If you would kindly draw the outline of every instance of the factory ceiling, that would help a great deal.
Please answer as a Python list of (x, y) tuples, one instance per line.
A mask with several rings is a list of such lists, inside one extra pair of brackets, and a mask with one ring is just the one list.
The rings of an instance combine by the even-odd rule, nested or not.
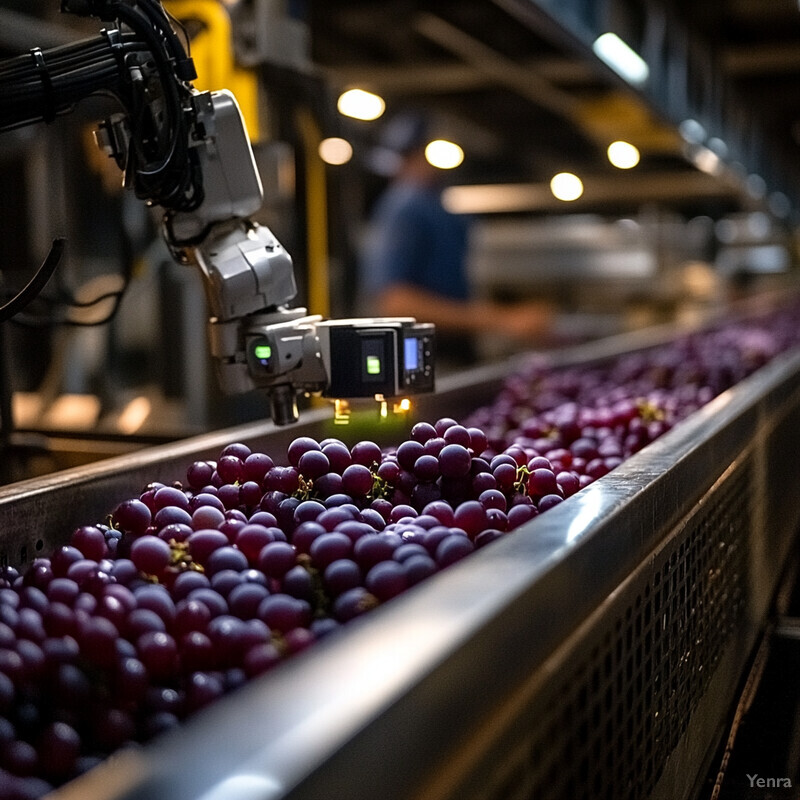
[[(649, 0), (643, 3), (620, 0), (489, 0), (421, 2), (414, 0), (339, 0), (335, 3), (309, 3), (312, 57), (334, 87), (362, 86), (386, 97), (388, 113), (410, 107), (434, 110), (468, 154), (457, 180), (469, 184), (513, 184), (505, 199), (494, 196), (495, 210), (552, 211), (565, 207), (542, 188), (556, 171), (568, 170), (586, 177), (584, 197), (569, 207), (627, 213), (650, 202), (689, 212), (717, 214), (766, 205), (783, 214), (800, 202), (796, 164), (800, 163), (800, 14), (797, 0)], [(605, 30), (615, 30), (649, 61), (652, 70), (647, 85), (634, 88), (592, 53), (591, 41)], [(608, 164), (606, 146), (618, 138), (638, 146), (643, 157), (636, 169), (620, 171)], [(687, 126), (687, 118), (702, 125)]]
[[(464, 195), (464, 202), (495, 211), (544, 212), (585, 209), (625, 215), (651, 203), (691, 213), (723, 214), (740, 209), (767, 207), (793, 217), (800, 205), (800, 11), (797, 0), (387, 0), (337, 0), (333, 2), (273, 2), (269, 0), (225, 0), (231, 11), (260, 6), (301, 17), (308, 30), (308, 61), (332, 93), (352, 85), (374, 90), (387, 100), (386, 116), (407, 108), (434, 111), (444, 133), (463, 145), (467, 156), (453, 180), (483, 189), (483, 195)], [(23, 52), (35, 44), (46, 47), (87, 32), (86, 22), (58, 13), (58, 3), (51, 0), (0, 0), (0, 55)], [(650, 65), (649, 80), (635, 88), (592, 53), (592, 40), (607, 29), (618, 32)], [(553, 173), (564, 170), (581, 174), (586, 189), (582, 197), (567, 208), (546, 190)], [(640, 165), (624, 172), (609, 165), (606, 146), (618, 138), (634, 143), (642, 153)], [(381, 123), (340, 123), (356, 143), (356, 155), (376, 140)], [(503, 193), (487, 191), (499, 185), (511, 188)], [(686, 119), (701, 123), (687, 128)]]

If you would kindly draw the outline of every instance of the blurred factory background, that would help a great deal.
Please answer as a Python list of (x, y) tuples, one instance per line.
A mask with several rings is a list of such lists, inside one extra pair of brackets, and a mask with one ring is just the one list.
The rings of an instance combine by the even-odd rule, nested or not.
[[(400, 110), (422, 111), (434, 118), (442, 138), (460, 147), (464, 159), (448, 174), (447, 207), (474, 219), (470, 272), (477, 296), (500, 299), (549, 298), (556, 306), (568, 340), (603, 336), (726, 309), (741, 296), (778, 291), (796, 282), (800, 189), (800, 13), (797, 0), (445, 0), (437, 2), (357, 0), (317, 3), (287, 0), (166, 0), (165, 5), (190, 35), (201, 88), (231, 88), (245, 113), (266, 195), (259, 219), (271, 228), (294, 258), (300, 285), (297, 304), (328, 316), (356, 314), (356, 257), (372, 205), (387, 181), (378, 148), (382, 121)], [(130, 447), (176, 438), (267, 415), (263, 397), (225, 397), (216, 385), (206, 346), (205, 302), (198, 274), (172, 263), (159, 236), (157, 213), (121, 191), (119, 172), (92, 143), (93, 125), (106, 111), (102, 97), (53, 122), (4, 134), (0, 151), (0, 282), (8, 294), (25, 284), (57, 235), (68, 238), (66, 259), (40, 301), (2, 331), (3, 435), (43, 471)], [(52, 0), (0, 1), (0, 58), (93, 36), (99, 26), (61, 13)], [(482, 359), (507, 353), (507, 346), (488, 337), (479, 343)], [(366, 106), (342, 107), (339, 96), (355, 89)]]

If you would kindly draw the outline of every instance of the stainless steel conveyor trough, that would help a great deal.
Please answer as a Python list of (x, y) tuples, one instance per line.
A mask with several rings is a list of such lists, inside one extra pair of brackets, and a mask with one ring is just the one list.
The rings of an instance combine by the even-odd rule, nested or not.
[[(537, 519), (366, 616), (197, 715), (180, 730), (138, 750), (125, 751), (57, 792), (57, 800), (459, 800), (689, 798), (707, 768), (768, 615), (781, 574), (791, 556), (800, 508), (800, 352), (790, 352), (724, 394), (616, 470)], [(16, 565), (63, 542), (76, 524), (101, 520), (118, 501), (139, 492), (149, 480), (176, 481), (194, 458), (215, 456), (223, 445), (238, 439), (281, 455), (295, 435), (331, 436), (330, 413), (313, 411), (289, 430), (258, 423), (127, 455), (0, 489), (0, 555)], [(421, 404), (421, 417), (457, 416), (490, 400), (513, 363), (453, 376)], [(593, 362), (628, 347), (654, 343), (637, 338), (576, 348), (559, 356), (564, 363)]]

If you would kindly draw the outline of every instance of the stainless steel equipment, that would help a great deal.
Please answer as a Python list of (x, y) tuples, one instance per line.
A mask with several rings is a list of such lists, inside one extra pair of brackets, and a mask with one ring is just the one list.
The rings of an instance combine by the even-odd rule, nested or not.
[[(196, 716), (179, 731), (141, 749), (123, 752), (57, 793), (59, 800), (201, 799), (500, 800), (523, 798), (690, 798), (707, 768), (792, 549), (798, 522), (797, 490), (800, 484), (800, 352), (788, 353), (723, 395), (605, 477), (515, 532), (376, 610)], [(222, 445), (238, 439), (279, 454), (296, 434), (327, 435), (329, 413), (311, 414), (297, 427), (254, 425), (142, 451), (0, 490), (0, 550), (11, 563), (24, 561), (62, 541), (75, 524), (101, 518), (114, 504), (154, 479), (179, 480), (191, 459), (216, 454)], [(439, 393), (420, 402), (424, 418), (459, 414), (491, 398), (513, 362), (443, 380)], [(619, 346), (648, 344), (641, 337), (577, 348), (562, 358), (572, 363), (605, 359)]]

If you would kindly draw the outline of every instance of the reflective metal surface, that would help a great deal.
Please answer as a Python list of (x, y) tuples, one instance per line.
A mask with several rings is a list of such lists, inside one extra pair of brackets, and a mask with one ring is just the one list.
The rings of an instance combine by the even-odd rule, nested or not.
[[(642, 792), (688, 798), (692, 779), (699, 774), (764, 615), (797, 527), (797, 510), (784, 501), (800, 484), (800, 471), (792, 455), (800, 444), (800, 353), (785, 356), (720, 397), (607, 476), (520, 529), (373, 612), (198, 715), (179, 731), (137, 751), (123, 753), (56, 793), (61, 800), (203, 799), (346, 798), (353, 800), (610, 796), (581, 783), (581, 774), (567, 775), (570, 744), (559, 742), (560, 730), (537, 729), (537, 718), (554, 720), (572, 685), (558, 683), (578, 657), (616, 660), (606, 679), (629, 719), (641, 718), (650, 746), (650, 773)], [(705, 608), (680, 607), (709, 576), (687, 576), (685, 568), (708, 530), (726, 539), (712, 515), (716, 504), (729, 512), (747, 553), (745, 576), (735, 558), (718, 569), (735, 570), (727, 579), (743, 599), (710, 660), (685, 676), (686, 654), (679, 654), (663, 680), (687, 683), (703, 713), (684, 707), (676, 718), (653, 723), (636, 658), (656, 659), (631, 622), (629, 634), (619, 627), (657, 585), (664, 631), (670, 613), (701, 620), (729, 602), (728, 595), (700, 594)], [(225, 431), (187, 443), (158, 448), (0, 493), (1, 545), (15, 547), (33, 524), (49, 548), (71, 519), (105, 513), (112, 498), (149, 479), (173, 480), (195, 455), (216, 453), (234, 434)], [(507, 364), (456, 380), (422, 410), (456, 416), (455, 398), (478, 404), (509, 368)], [(297, 434), (319, 435), (328, 425), (320, 414), (294, 429), (274, 431), (268, 425), (237, 429), (234, 437), (281, 448)], [(569, 710), (577, 739), (591, 734), (592, 677), (578, 673)], [(608, 740), (611, 750), (600, 759), (623, 786), (637, 745), (621, 726)], [(509, 747), (510, 734), (541, 737), (565, 756), (543, 772), (533, 743), (523, 752)], [(706, 571), (715, 548), (696, 562)], [(597, 359), (615, 349), (607, 344), (593, 353)], [(621, 735), (628, 750), (612, 750)], [(675, 699), (673, 691), (664, 693), (668, 710)], [(609, 708), (607, 724), (614, 726), (615, 710)], [(735, 497), (747, 498), (742, 508), (732, 504)], [(711, 673), (697, 683), (697, 669)], [(647, 630), (662, 630), (646, 618)]]

